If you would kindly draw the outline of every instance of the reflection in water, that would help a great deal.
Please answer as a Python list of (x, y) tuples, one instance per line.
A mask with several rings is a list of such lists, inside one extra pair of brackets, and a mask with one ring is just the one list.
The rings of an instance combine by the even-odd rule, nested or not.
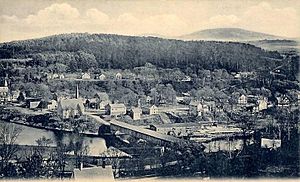
[[(9, 123), (11, 124), (19, 127), (23, 129), (16, 141), (16, 144), (23, 145), (37, 145), (36, 141), (44, 136), (45, 137), (52, 140), (54, 142), (49, 146), (56, 146), (57, 144), (57, 138), (59, 138), (55, 132), (48, 130), (34, 128), (26, 126), (13, 123)], [(87, 145), (88, 147), (88, 155), (97, 155), (104, 152), (107, 149), (105, 140), (103, 138), (99, 137), (90, 137), (85, 136), (81, 137), (83, 140), (83, 145)], [(63, 134), (62, 142), (66, 144), (70, 143), (70, 140), (72, 140), (72, 135), (68, 133)], [(0, 123), (5, 123), (1, 121), (0, 121)]]

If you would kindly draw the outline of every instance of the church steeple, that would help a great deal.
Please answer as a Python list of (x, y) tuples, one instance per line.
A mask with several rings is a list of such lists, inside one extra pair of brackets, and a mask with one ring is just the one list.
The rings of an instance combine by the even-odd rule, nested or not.
[(4, 87), (8, 87), (7, 79), (5, 77), (4, 83)]
[(79, 99), (79, 90), (78, 85), (77, 83), (76, 90), (76, 97), (75, 95), (76, 99)]
[(7, 83), (8, 77), (7, 73), (4, 79), (4, 87), (8, 87), (8, 81)]

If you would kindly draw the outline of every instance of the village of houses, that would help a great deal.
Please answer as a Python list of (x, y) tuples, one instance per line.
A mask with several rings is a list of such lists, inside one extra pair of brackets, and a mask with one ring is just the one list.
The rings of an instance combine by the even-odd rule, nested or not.
[[(0, 98), (2, 109), (17, 112), (26, 115), (42, 115), (51, 114), (56, 116), (62, 122), (78, 118), (83, 118), (94, 123), (93, 128), (88, 130), (83, 129), (80, 131), (84, 134), (103, 137), (108, 133), (116, 136), (125, 143), (130, 143), (127, 136), (133, 137), (160, 146), (170, 143), (179, 143), (185, 140), (201, 143), (205, 146), (210, 142), (231, 137), (244, 136), (250, 136), (256, 128), (264, 122), (273, 120), (272, 116), (264, 114), (266, 110), (273, 108), (293, 110), (300, 104), (300, 91), (293, 91), (295, 98), (282, 94), (278, 94), (275, 101), (270, 101), (266, 96), (241, 93), (237, 94), (231, 98), (235, 101), (230, 104), (228, 100), (224, 100), (217, 102), (213, 99), (194, 99), (189, 92), (181, 93), (176, 93), (176, 103), (163, 103), (155, 104), (153, 96), (147, 95), (142, 105), (140, 99), (135, 106), (129, 106), (124, 103), (111, 99), (106, 91), (95, 92), (92, 97), (87, 98), (81, 95), (81, 86), (83, 82), (104, 82), (108, 80), (119, 81), (131, 80), (133, 77), (124, 77), (122, 71), (109, 75), (103, 74), (92, 74), (87, 72), (79, 75), (73, 74), (67, 75), (55, 73), (46, 75), (47, 81), (72, 81), (77, 85), (70, 89), (73, 93), (59, 96), (57, 93), (51, 93), (53, 96), (51, 100), (46, 101), (40, 98), (27, 97), (24, 91), (11, 89), (9, 85), (10, 78), (6, 77), (4, 78), (0, 88)], [(252, 116), (255, 116), (257, 120), (255, 124), (252, 128), (245, 128), (244, 123), (231, 120), (221, 120), (216, 116), (230, 113), (247, 113)], [(66, 131), (72, 130), (72, 128), (67, 128), (56, 125), (51, 125), (35, 123), (29, 123), (25, 120), (18, 120), (12, 119), (9, 121), (32, 127)], [(105, 171), (109, 178), (113, 178), (112, 168), (101, 165), (101, 167), (82, 169), (75, 169), (74, 175), (86, 177), (84, 172), (91, 173), (99, 173), (98, 168)], [(206, 150), (208, 152), (223, 150), (236, 150), (235, 145), (228, 149), (219, 143), (214, 149)], [(270, 148), (275, 147), (274, 141), (267, 139), (263, 139), (262, 147)], [(246, 74), (246, 78), (249, 73), (243, 72), (233, 74), (232, 79), (238, 80)], [(192, 77), (186, 76), (178, 82), (193, 82)], [(115, 151), (119, 151), (114, 155), (132, 156), (118, 149), (114, 148)], [(181, 118), (188, 118), (188, 121), (182, 122)], [(99, 153), (94, 155), (104, 155)], [(110, 152), (106, 150), (106, 154)], [(107, 172), (108, 168), (111, 172)], [(278, 147), (281, 145), (277, 143)]]

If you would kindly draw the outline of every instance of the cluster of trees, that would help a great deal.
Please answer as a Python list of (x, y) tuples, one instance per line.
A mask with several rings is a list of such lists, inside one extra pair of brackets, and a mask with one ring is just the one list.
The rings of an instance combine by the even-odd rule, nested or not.
[[(162, 68), (179, 68), (183, 70), (189, 68), (195, 72), (199, 69), (208, 69), (210, 70), (223, 68), (231, 71), (254, 70), (260, 67), (264, 67), (269, 61), (265, 58), (281, 58), (279, 53), (267, 51), (249, 44), (228, 42), (200, 41), (191, 41), (169, 40), (159, 38), (96, 34), (63, 34), (37, 39), (4, 43), (0, 44), (0, 58), (25, 57), (33, 57), (33, 65), (47, 66), (58, 63), (66, 65), (71, 70), (81, 69), (85, 70), (92, 66), (98, 66), (102, 68), (107, 68), (130, 69), (150, 63)], [(276, 63), (274, 61), (271, 65)]]
[(46, 67), (51, 71), (58, 73), (63, 73), (67, 71), (75, 72), (76, 71), (80, 69), (83, 71), (87, 71), (89, 68), (93, 67), (97, 67), (97, 62), (95, 57), (93, 54), (82, 51), (70, 52), (62, 52), (58, 51), (60, 52), (45, 52), (33, 54), (30, 55), (32, 59), (32, 61), (28, 64), (32, 66), (37, 66)]
[(3, 172), (8, 165), (13, 156), (18, 149), (18, 148), (15, 144), (16, 141), (18, 137), (22, 130), (21, 129), (21, 128), (11, 126), (7, 124), (1, 122), (0, 125), (0, 172)]

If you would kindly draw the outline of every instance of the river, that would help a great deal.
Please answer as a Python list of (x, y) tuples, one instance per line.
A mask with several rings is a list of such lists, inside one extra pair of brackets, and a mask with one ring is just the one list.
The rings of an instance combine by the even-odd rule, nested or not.
[[(56, 133), (50, 130), (40, 129), (35, 128), (18, 124), (14, 123), (8, 123), (15, 127), (20, 127), (22, 130), (16, 141), (16, 144), (23, 145), (37, 145), (37, 140), (43, 137), (47, 137), (45, 138), (50, 139), (54, 142), (49, 146), (57, 146), (57, 138), (58, 138)], [(99, 137), (95, 137), (83, 136), (82, 139), (83, 141), (83, 145), (88, 146), (88, 155), (90, 155), (94, 156), (104, 152), (107, 149), (105, 140), (103, 138)], [(68, 133), (64, 133), (62, 139), (63, 143), (69, 143), (70, 140), (72, 140), (72, 136)], [(0, 123), (5, 123), (4, 121), (0, 121)]]

